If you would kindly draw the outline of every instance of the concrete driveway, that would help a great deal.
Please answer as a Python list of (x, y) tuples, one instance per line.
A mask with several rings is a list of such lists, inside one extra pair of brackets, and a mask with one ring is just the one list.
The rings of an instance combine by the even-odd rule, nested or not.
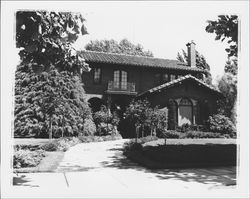
[(152, 170), (146, 169), (126, 159), (122, 154), (122, 146), (126, 140), (119, 140), (103, 142), (79, 144), (71, 148), (66, 152), (63, 160), (57, 169), (55, 173), (38, 173), (20, 174), (14, 177), (16, 187), (24, 187), (47, 188), (64, 191), (72, 188), (75, 192), (88, 197), (106, 197), (117, 196), (126, 197), (135, 196), (140, 197), (144, 196), (153, 197), (164, 197), (170, 193), (180, 194), (186, 191), (194, 191), (191, 193), (199, 193), (204, 191), (219, 190), (223, 189), (226, 190), (235, 188), (236, 180), (236, 167), (201, 168), (199, 169), (170, 169)]

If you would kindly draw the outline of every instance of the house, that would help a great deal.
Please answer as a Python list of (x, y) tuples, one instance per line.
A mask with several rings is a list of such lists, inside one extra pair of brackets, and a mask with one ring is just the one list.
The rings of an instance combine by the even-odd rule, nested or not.
[(92, 70), (88, 73), (83, 73), (82, 76), (88, 100), (93, 111), (99, 111), (102, 104), (106, 104), (112, 111), (116, 110), (120, 112), (120, 117), (125, 110), (125, 108), (133, 98), (147, 98), (153, 106), (157, 105), (161, 108), (168, 107), (169, 113), (169, 128), (174, 129), (176, 125), (180, 126), (185, 123), (192, 124), (202, 124), (208, 117), (216, 111), (217, 107), (217, 102), (222, 96), (219, 91), (202, 81), (207, 74), (207, 71), (200, 69), (196, 67), (195, 43), (193, 41), (187, 44), (188, 50), (188, 65), (177, 60), (173, 60), (136, 56), (89, 51), (85, 51), (81, 54)]

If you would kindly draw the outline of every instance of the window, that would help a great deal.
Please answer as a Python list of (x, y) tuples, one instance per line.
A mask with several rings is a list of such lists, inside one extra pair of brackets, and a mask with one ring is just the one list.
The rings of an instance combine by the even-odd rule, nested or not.
[(127, 88), (127, 72), (125, 71), (116, 70), (115, 72), (114, 70), (114, 87), (117, 88), (121, 88), (122, 90), (126, 90)]
[(163, 74), (162, 81), (163, 79), (163, 83), (168, 82), (169, 81), (169, 77), (168, 74)]
[(175, 75), (171, 74), (170, 77), (170, 81), (173, 81), (175, 79)]
[(121, 88), (122, 90), (126, 90), (127, 88), (127, 72), (125, 71), (121, 71)]
[(179, 126), (183, 126), (182, 125), (187, 123), (188, 124), (193, 124), (193, 106), (192, 102), (188, 99), (187, 98), (183, 98), (183, 100), (182, 98), (179, 104), (179, 108), (178, 123)]
[(101, 69), (99, 68), (94, 68), (94, 83), (97, 84), (101, 83)]

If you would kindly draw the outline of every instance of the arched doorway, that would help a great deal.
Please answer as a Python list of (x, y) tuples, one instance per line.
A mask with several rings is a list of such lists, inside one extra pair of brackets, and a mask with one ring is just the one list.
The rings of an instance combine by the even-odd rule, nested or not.
[(92, 110), (93, 114), (94, 113), (98, 111), (100, 111), (101, 106), (105, 104), (102, 99), (95, 97), (91, 98), (88, 100), (89, 105)]
[(184, 124), (192, 124), (193, 122), (193, 105), (191, 101), (192, 100), (186, 99), (188, 98), (185, 98), (181, 99), (181, 100), (179, 104), (179, 110), (178, 121), (178, 125), (181, 126)]

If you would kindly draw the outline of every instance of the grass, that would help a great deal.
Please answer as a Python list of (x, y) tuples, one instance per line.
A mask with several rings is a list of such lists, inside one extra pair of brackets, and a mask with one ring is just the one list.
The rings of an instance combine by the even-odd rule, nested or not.
[(59, 164), (63, 158), (64, 156), (64, 152), (58, 151), (54, 152), (46, 152), (46, 155), (36, 167), (28, 167), (16, 169), (14, 169), (14, 172), (19, 173), (24, 173), (47, 172), (54, 172)]

